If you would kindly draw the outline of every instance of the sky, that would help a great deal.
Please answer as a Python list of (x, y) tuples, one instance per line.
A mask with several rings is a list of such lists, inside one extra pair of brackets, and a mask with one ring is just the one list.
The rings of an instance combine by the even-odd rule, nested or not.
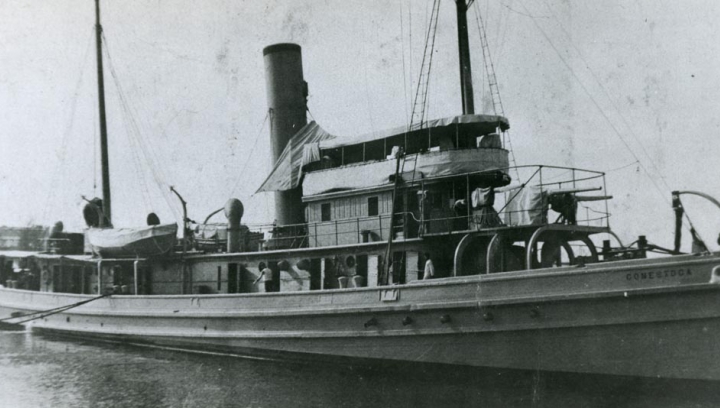
[[(244, 1), (239, 0), (105, 1), (101, 6), (106, 49), (105, 72), (114, 225), (143, 226), (148, 212), (156, 212), (163, 222), (181, 221), (181, 206), (168, 190), (173, 185), (188, 202), (189, 217), (199, 222), (234, 196), (245, 203), (244, 222), (252, 224), (273, 221), (273, 196), (267, 193), (253, 194), (271, 168), (262, 48), (277, 42), (294, 42), (302, 47), (304, 76), (309, 85), (309, 116), (334, 135), (351, 136), (407, 124), (422, 57), (431, 1), (410, 0), (370, 1)], [(673, 190), (699, 190), (720, 198), (717, 133), (720, 128), (720, 25), (720, 3), (715, 1), (613, 0), (575, 3), (567, 0), (477, 0), (468, 15), (477, 112), (492, 113), (475, 14), (481, 12), (505, 112), (511, 123), (511, 141), (517, 164), (546, 164), (606, 171), (612, 227), (626, 243), (642, 234), (655, 244), (671, 247), (674, 224), (669, 194)], [(94, 2), (90, 0), (17, 0), (0, 4), (0, 225), (51, 224), (61, 219), (69, 231), (83, 228), (83, 197), (100, 196), (97, 97), (94, 43)], [(429, 118), (461, 114), (454, 1), (441, 1), (431, 80)], [(720, 231), (720, 209), (690, 196), (683, 201), (692, 220), (712, 249)]]

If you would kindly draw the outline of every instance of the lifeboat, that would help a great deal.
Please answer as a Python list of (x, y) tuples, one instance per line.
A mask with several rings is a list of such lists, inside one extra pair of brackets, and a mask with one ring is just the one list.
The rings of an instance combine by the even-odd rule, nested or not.
[(138, 228), (105, 229), (91, 228), (86, 231), (86, 240), (93, 252), (102, 257), (148, 257), (166, 254), (173, 248), (176, 242), (177, 224), (166, 224), (162, 225), (154, 225)]

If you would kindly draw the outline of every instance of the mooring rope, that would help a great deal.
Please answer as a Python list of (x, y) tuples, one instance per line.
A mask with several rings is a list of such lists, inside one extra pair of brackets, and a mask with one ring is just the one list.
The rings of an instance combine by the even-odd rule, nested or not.
[(0, 323), (14, 319), (25, 318), (29, 316), (38, 315), (34, 317), (10, 324), (20, 324), (34, 320), (42, 318), (55, 314), (60, 313), (73, 308), (86, 304), (99, 299), (111, 296), (111, 294), (104, 294), (96, 297), (71, 304), (51, 309), (43, 310), (30, 313), (19, 316), (13, 316), (6, 318), (0, 319)]

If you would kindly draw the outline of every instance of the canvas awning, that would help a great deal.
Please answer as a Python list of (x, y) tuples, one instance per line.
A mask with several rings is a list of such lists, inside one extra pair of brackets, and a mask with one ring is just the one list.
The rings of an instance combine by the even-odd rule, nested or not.
[[(321, 128), (314, 120), (299, 130), (291, 139), (276, 162), (274, 168), (256, 192), (282, 191), (289, 190), (298, 186), (300, 182), (304, 155), (307, 156), (312, 156), (312, 148), (307, 153), (305, 146), (323, 141), (329, 139), (334, 139), (335, 137)], [(316, 149), (318, 154), (320, 149)]]
[(256, 192), (284, 191), (289, 190), (298, 186), (302, 177), (302, 165), (319, 160), (321, 154), (320, 149), (330, 149), (359, 144), (405, 134), (410, 138), (430, 134), (438, 136), (445, 134), (454, 135), (461, 126), (463, 132), (473, 134), (482, 135), (495, 132), (499, 128), (506, 131), (509, 127), (509, 123), (507, 119), (501, 116), (489, 115), (461, 115), (424, 122), (421, 128), (418, 124), (410, 129), (404, 126), (349, 138), (338, 138), (322, 129), (315, 121), (311, 122), (298, 131), (292, 138), (276, 162), (272, 171)]
[[(438, 177), (495, 170), (501, 171), (508, 168), (508, 151), (503, 149), (467, 149), (424, 153), (417, 156), (413, 174), (408, 172), (403, 175), (416, 179)], [(360, 163), (307, 173), (303, 186), (303, 193), (304, 197), (340, 190), (351, 190), (392, 185), (390, 176), (395, 174), (396, 166), (396, 160), (386, 160)]]
[(495, 132), (498, 127), (503, 131), (509, 129), (509, 123), (507, 119), (501, 116), (476, 114), (477, 115), (462, 115), (432, 120), (424, 123), (421, 128), (419, 124), (409, 129), (405, 126), (398, 127), (379, 131), (354, 137), (329, 140), (320, 143), (320, 148), (325, 149), (336, 148), (369, 142), (407, 133), (409, 137), (413, 137), (418, 133), (424, 133), (431, 132), (435, 134), (442, 132), (454, 133), (456, 130), (456, 126), (462, 126), (464, 131), (481, 135)]

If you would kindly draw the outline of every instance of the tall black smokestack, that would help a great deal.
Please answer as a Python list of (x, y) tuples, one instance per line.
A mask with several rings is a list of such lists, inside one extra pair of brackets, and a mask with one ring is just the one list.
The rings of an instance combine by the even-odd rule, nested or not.
[[(293, 134), (307, 124), (306, 112), (307, 84), (303, 78), (301, 48), (298, 44), (282, 43), (266, 47), (263, 51), (265, 66), (271, 137), (272, 159), (274, 165)], [(300, 186), (292, 190), (275, 193), (275, 216), (279, 225), (298, 224), (304, 222), (304, 213), (302, 203), (302, 191)]]

